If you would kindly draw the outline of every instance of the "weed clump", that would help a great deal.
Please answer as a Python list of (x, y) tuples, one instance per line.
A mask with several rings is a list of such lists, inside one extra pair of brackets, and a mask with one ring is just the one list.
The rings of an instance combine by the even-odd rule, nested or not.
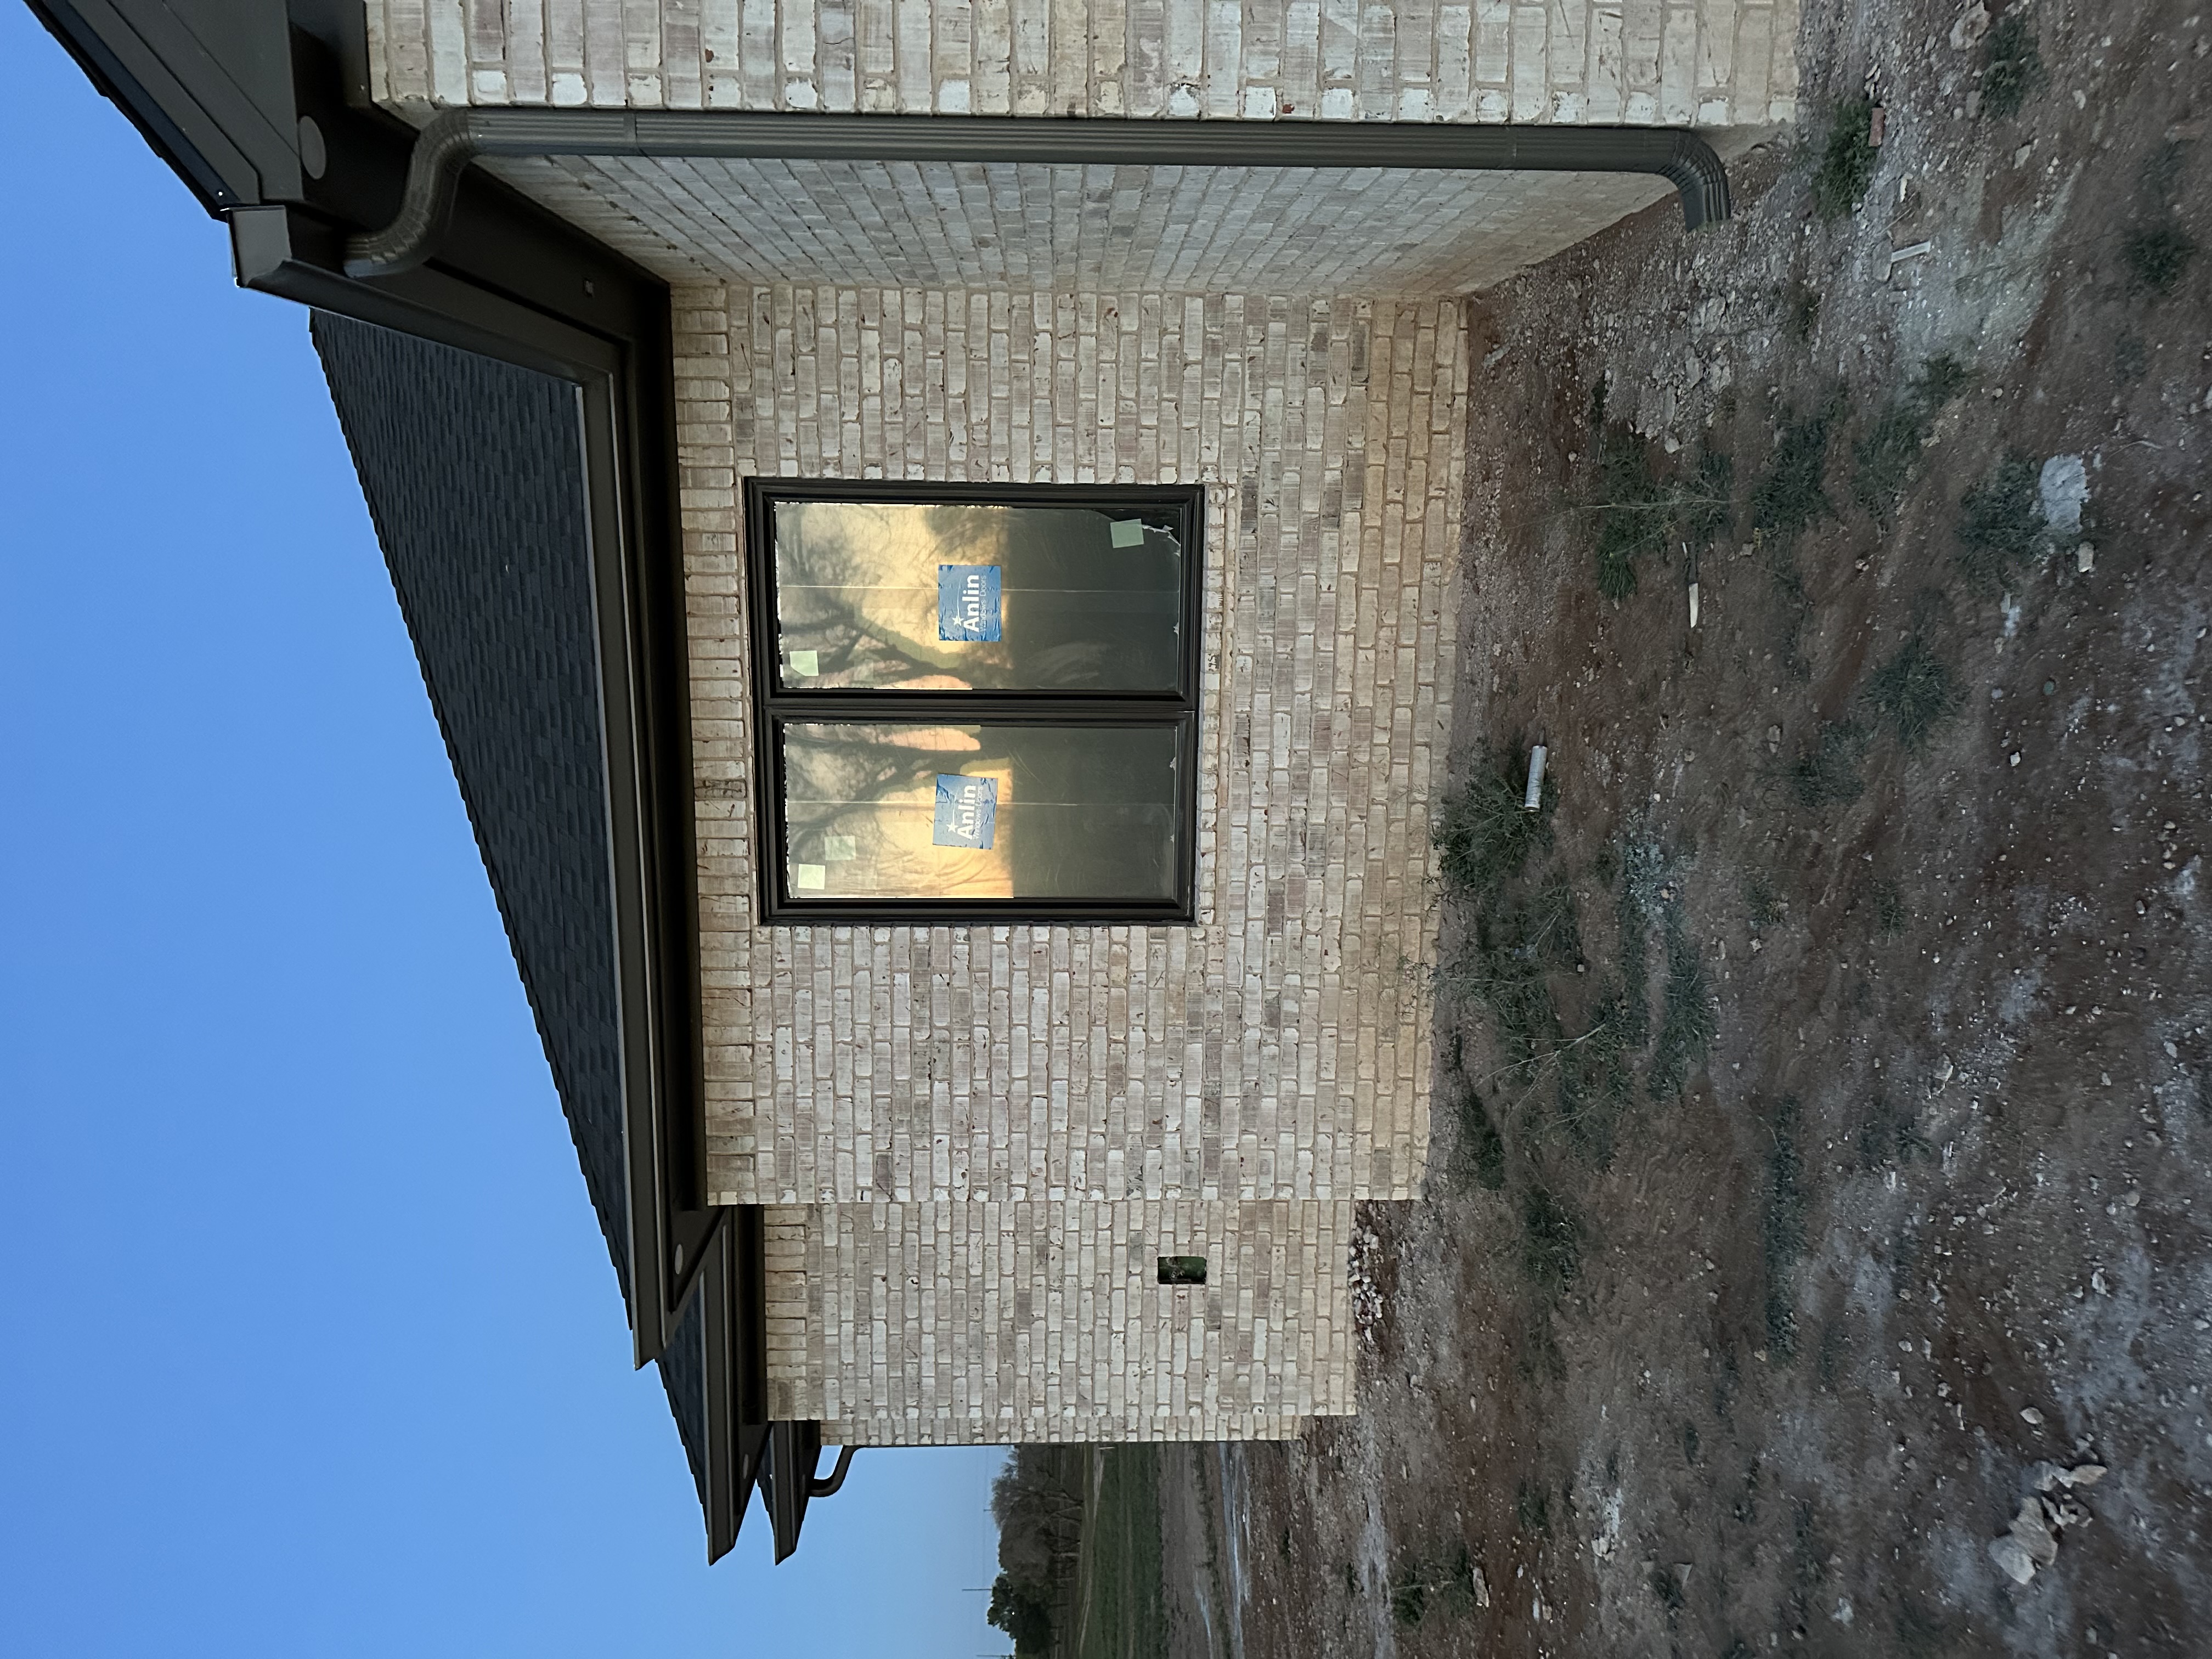
[(1663, 859), (1658, 845), (1647, 842), (1632, 842), (1625, 848), (1621, 884), (1616, 902), (1622, 986), (1619, 1010), (1620, 1039), (1626, 1048), (1640, 1050), (1649, 1037), (1648, 960), (1650, 919), (1658, 902), (1662, 883)]
[(1578, 1277), (1584, 1228), (1577, 1217), (1548, 1189), (1536, 1185), (1524, 1194), (1522, 1211), (1523, 1234), (1522, 1266), (1527, 1278), (1541, 1291), (1556, 1296)]
[(1911, 754), (1923, 750), (1936, 724), (1956, 711), (1963, 696), (1952, 669), (1933, 653), (1922, 636), (1915, 633), (1869, 678), (1866, 694), (1869, 702), (1891, 726), (1901, 746)]
[(1602, 596), (1619, 602), (1633, 596), (1638, 586), (1638, 561), (1649, 554), (1662, 555), (1674, 544), (1702, 552), (1729, 521), (1733, 468), (1728, 456), (1704, 452), (1690, 477), (1662, 480), (1654, 468), (1650, 447), (1620, 422), (1601, 427), (1597, 442), (1599, 498), (1590, 505), (1596, 516), (1595, 545), (1596, 584)]
[(1389, 1586), (1393, 1620), (1402, 1628), (1411, 1629), (1419, 1625), (1425, 1618), (1448, 1613), (1466, 1613), (1481, 1600), (1480, 1573), (1470, 1554), (1462, 1543), (1450, 1559), (1410, 1559), (1404, 1562)]
[(1915, 1121), (1882, 1095), (1873, 1101), (1856, 1134), (1860, 1170), (1872, 1172), (1893, 1162), (1910, 1162), (1916, 1155), (1933, 1162), (1936, 1152), (1931, 1142), (1921, 1133)]
[(2129, 270), (2131, 288), (2163, 295), (2170, 294), (2179, 283), (2197, 249), (2196, 242), (2176, 223), (2169, 218), (2130, 234), (2123, 246), (2123, 258)]
[(1982, 113), (1998, 119), (2008, 119), (2017, 114), (2029, 96), (2041, 88), (2048, 76), (2035, 38), (2025, 20), (2016, 14), (2009, 13), (1997, 21), (1985, 38), (1980, 105)]
[(1796, 762), (1791, 773), (1793, 789), (1801, 805), (1814, 810), (1848, 805), (1857, 798), (1863, 787), (1858, 767), (1869, 744), (1870, 736), (1860, 722), (1848, 719), (1823, 722), (1814, 742)]
[(1669, 908), (1665, 916), (1666, 951), (1668, 971), (1660, 1027), (1646, 1087), (1654, 1098), (1678, 1093), (1691, 1073), (1702, 1063), (1717, 1031), (1716, 1017), (1698, 949), (1678, 909)]
[(1871, 100), (1863, 97), (1844, 104), (1834, 112), (1811, 189), (1814, 208), (1823, 220), (1832, 221), (1849, 215), (1863, 198), (1881, 158), (1871, 143), (1874, 106)]
[(1522, 1480), (1516, 1484), (1515, 1507), (1516, 1521), (1523, 1532), (1540, 1535), (1548, 1535), (1551, 1529), (1549, 1490), (1547, 1485)]
[(1505, 1152), (1503, 1139), (1479, 1092), (1462, 1079), (1460, 1082), (1457, 1103), (1460, 1132), (1459, 1157), (1463, 1175), (1486, 1190), (1498, 1191), (1505, 1185)]
[(2046, 528), (2039, 490), (2039, 470), (2033, 459), (2015, 453), (2003, 460), (1988, 483), (1967, 493), (1961, 501), (1956, 528), (1959, 566), (1972, 586), (1984, 593), (1999, 591), (2018, 567), (2039, 550)]
[(1749, 927), (1753, 933), (1764, 933), (1780, 920), (1785, 908), (1771, 884), (1763, 876), (1753, 874), (1745, 879), (1742, 889)]
[(1754, 488), (1751, 500), (1752, 527), (1768, 539), (1785, 546), (1832, 509), (1824, 490), (1824, 480), (1833, 410), (1826, 407), (1787, 425), (1776, 445), (1769, 469)]
[(1442, 976), (1449, 989), (1480, 1002), (1493, 1018), (1499, 1048), (1511, 1066), (1532, 1072), (1565, 1046), (1566, 1037), (1546, 977), (1551, 968), (1572, 965), (1579, 952), (1571, 896), (1563, 883), (1553, 883), (1522, 904), (1492, 902), (1476, 920), (1469, 951)]
[(1876, 883), (1871, 896), (1876, 933), (1884, 939), (1895, 938), (1905, 931), (1910, 919), (1901, 888), (1893, 880)]
[(1889, 406), (1854, 447), (1853, 496), (1870, 515), (1885, 524), (1917, 471), (1918, 459), (1939, 414), (1966, 383), (1966, 370), (1954, 357), (1946, 353), (1928, 360), (1903, 397)]
[(1796, 1320), (1790, 1279), (1804, 1246), (1806, 1200), (1802, 1184), (1802, 1167), (1795, 1140), (1799, 1108), (1795, 1097), (1784, 1097), (1778, 1104), (1769, 1126), (1771, 1141), (1768, 1159), (1769, 1188), (1763, 1230), (1763, 1249), (1766, 1277), (1765, 1321), (1770, 1349), (1779, 1358), (1787, 1358), (1796, 1352)]
[(1544, 782), (1538, 811), (1524, 811), (1525, 773), (1510, 759), (1501, 756), (1476, 763), (1463, 789), (1446, 801), (1432, 837), (1440, 854), (1440, 869), (1447, 883), (1464, 895), (1486, 901), (1522, 869), (1532, 850), (1549, 842), (1551, 811), (1556, 802), (1556, 783), (1548, 776)]

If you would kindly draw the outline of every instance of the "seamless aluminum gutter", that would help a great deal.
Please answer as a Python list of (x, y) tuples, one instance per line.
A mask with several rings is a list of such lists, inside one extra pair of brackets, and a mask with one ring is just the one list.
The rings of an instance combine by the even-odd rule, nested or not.
[(461, 175), (477, 157), (579, 155), (697, 159), (786, 159), (1268, 167), (1381, 167), (1430, 170), (1526, 170), (1650, 173), (1675, 185), (1688, 230), (1729, 217), (1732, 208), (1724, 165), (1705, 139), (1687, 130), (1636, 127), (1002, 117), (966, 117), (503, 108), (446, 111), (425, 125), (410, 155), (404, 198), (393, 220), (381, 229), (348, 239), (344, 271), (356, 280), (398, 274), (433, 257), (443, 237)]

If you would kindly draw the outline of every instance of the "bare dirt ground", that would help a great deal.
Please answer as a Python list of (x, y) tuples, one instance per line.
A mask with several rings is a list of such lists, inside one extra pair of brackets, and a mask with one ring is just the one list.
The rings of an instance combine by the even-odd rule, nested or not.
[[(2206, 896), (2207, 452), (2212, 452), (2212, 63), (2197, 3), (2020, 7), (1995, 22), (2040, 58), (1989, 79), (1985, 23), (1946, 3), (1814, 8), (1804, 43), (1810, 109), (1802, 134), (1737, 164), (1738, 217), (1686, 240), (1669, 207), (1617, 228), (1474, 304), (1471, 506), (1455, 733), (1460, 857), (1443, 941), (1436, 1137), (1426, 1201), (1371, 1209), (1358, 1263), (1375, 1287), (1361, 1414), (1296, 1442), (1163, 1461), (1169, 1584), (1178, 1655), (2200, 1655), (2212, 1652), (2212, 946)], [(1821, 216), (1829, 115), (1871, 92), (1884, 137), (1856, 209)], [(1520, 782), (1535, 741), (1547, 744), (1556, 799), (1521, 834), (1480, 809)]]

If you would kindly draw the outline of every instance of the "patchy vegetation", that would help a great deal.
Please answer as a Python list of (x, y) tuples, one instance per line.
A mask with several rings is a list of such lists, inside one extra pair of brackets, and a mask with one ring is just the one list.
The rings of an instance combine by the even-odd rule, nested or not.
[(2033, 32), (2018, 11), (2009, 11), (1997, 20), (1985, 38), (1980, 105), (1983, 114), (1998, 119), (2008, 119), (2018, 114), (2030, 96), (2042, 88), (2048, 77)]
[[(1994, 49), (2050, 36), (2052, 94), (1960, 119), (1990, 49), (1973, 17), (1875, 8), (1806, 15), (1808, 104), (1857, 94), (1870, 68), (1891, 116), (1879, 173), (1844, 233), (1821, 230), (1806, 191), (1821, 152), (1746, 158), (1733, 221), (1689, 240), (1657, 211), (1472, 302), (1471, 329), (1521, 370), (1470, 401), (1470, 586), (1454, 690), (1454, 791), (1524, 732), (1547, 733), (1560, 797), (1541, 837), (1448, 894), (1441, 958), (1510, 991), (1486, 1000), (1438, 979), (1437, 1040), (1458, 1042), (1490, 1139), (1440, 1072), (1438, 1156), (1490, 1149), (1416, 1206), (1370, 1206), (1381, 1319), (1363, 1328), (1363, 1417), (1320, 1425), (1297, 1446), (1223, 1452), (1251, 1481), (1250, 1539), (1296, 1534), (1284, 1573), (1255, 1572), (1237, 1638), (1245, 1655), (1686, 1655), (1877, 1659), (2195, 1651), (2212, 1550), (2190, 1531), (2212, 1346), (2195, 1292), (2212, 1257), (2212, 1059), (2191, 991), (2212, 980), (2205, 862), (2206, 565), (2212, 510), (2202, 474), (2205, 266), (2154, 228), (2203, 242), (2199, 82), (2177, 14), (2025, 12)], [(1990, 1557), (2041, 1462), (2072, 1455), (2111, 1466), (2056, 1562), (2022, 1587)], [(1733, 457), (1737, 525), (1698, 561), (1702, 620), (1690, 627), (1662, 492), (1709, 452)], [(2043, 467), (2062, 455), (2086, 467), (2082, 561), (2041, 521)], [(1602, 384), (1650, 486), (1601, 493), (1589, 400)], [(1592, 583), (1607, 498), (1650, 509), (1611, 532), (1637, 586), (1609, 600)], [(1489, 1575), (1492, 1602), (1443, 1619), (1437, 1597), (1460, 1540)], [(1571, 479), (1567, 517), (1516, 518), (1528, 480)]]
[(2197, 244), (2179, 224), (2168, 218), (2130, 234), (2123, 246), (2123, 257), (2135, 289), (2161, 295), (2170, 295), (2178, 286), (2197, 250)]
[(1622, 602), (1634, 596), (1639, 583), (1638, 562), (1647, 556), (1665, 557), (1678, 548), (1688, 558), (1701, 554), (1729, 524), (1733, 467), (1726, 455), (1704, 451), (1688, 476), (1662, 478), (1654, 467), (1654, 447), (1636, 436), (1624, 423), (1603, 424), (1601, 408), (1597, 441), (1597, 497), (1587, 507), (1595, 519), (1594, 542), (1596, 586), (1607, 599)]
[(2016, 453), (2007, 456), (1987, 483), (1967, 493), (1961, 501), (1956, 528), (1959, 568), (1971, 586), (1985, 595), (2001, 591), (2020, 568), (2042, 548), (2046, 526), (2039, 498), (2038, 464), (2030, 458)]
[(1797, 1329), (1793, 1277), (1805, 1245), (1805, 1196), (1796, 1141), (1800, 1109), (1796, 1097), (1784, 1096), (1775, 1106), (1766, 1125), (1771, 1144), (1767, 1158), (1767, 1190), (1763, 1224), (1763, 1259), (1765, 1276), (1765, 1323), (1769, 1350), (1778, 1358), (1789, 1358), (1796, 1353)]
[(1857, 799), (1864, 787), (1859, 768), (1870, 744), (1870, 735), (1858, 720), (1849, 718), (1822, 722), (1814, 743), (1799, 757), (1792, 769), (1792, 787), (1801, 805), (1814, 810), (1846, 805)]
[(1969, 376), (1955, 357), (1943, 353), (1927, 361), (1904, 396), (1893, 402), (1854, 446), (1853, 495), (1861, 507), (1885, 526), (1918, 471), (1923, 451), (1939, 415), (1964, 387)]
[(1874, 103), (1863, 96), (1841, 104), (1832, 118), (1812, 185), (1814, 207), (1822, 219), (1832, 221), (1850, 216), (1864, 197), (1881, 158), (1871, 141)]
[(1936, 725), (1958, 711), (1963, 696), (1954, 672), (1932, 651), (1923, 635), (1915, 632), (1879, 667), (1868, 681), (1867, 699), (1887, 722), (1900, 745), (1910, 754), (1923, 750)]
[(1558, 798), (1556, 779), (1545, 780), (1539, 811), (1525, 811), (1526, 769), (1507, 757), (1498, 755), (1489, 763), (1474, 769), (1461, 788), (1446, 800), (1434, 833), (1441, 873), (1449, 887), (1480, 900), (1494, 893), (1522, 869), (1531, 852), (1549, 842), (1550, 805)]
[(1750, 517), (1753, 530), (1776, 551), (1785, 551), (1814, 524), (1833, 512), (1824, 486), (1828, 446), (1837, 410), (1830, 404), (1786, 423), (1776, 444), (1767, 470), (1753, 489)]
[(1667, 977), (1661, 1024), (1648, 1080), (1649, 1093), (1655, 1098), (1679, 1094), (1691, 1073), (1703, 1064), (1716, 1032), (1716, 1016), (1698, 948), (1689, 932), (1679, 906), (1669, 906), (1663, 914), (1666, 941)]

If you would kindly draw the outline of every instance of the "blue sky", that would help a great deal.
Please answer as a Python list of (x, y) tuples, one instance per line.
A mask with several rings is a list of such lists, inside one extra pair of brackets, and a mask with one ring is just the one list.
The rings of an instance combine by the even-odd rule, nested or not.
[(0, 286), (0, 1219), (9, 1267), (0, 1277), (0, 1648), (23, 1656), (741, 1655), (964, 1659), (1006, 1646), (981, 1618), (996, 1546), (984, 1504), (994, 1452), (864, 1453), (841, 1496), (816, 1506), (795, 1560), (772, 1570), (757, 1508), (733, 1556), (708, 1570), (696, 1498), (654, 1373), (630, 1371), (618, 1293), (299, 308), (232, 286), (225, 236), (22, 9), (0, 2), (0, 144), (20, 179)]

